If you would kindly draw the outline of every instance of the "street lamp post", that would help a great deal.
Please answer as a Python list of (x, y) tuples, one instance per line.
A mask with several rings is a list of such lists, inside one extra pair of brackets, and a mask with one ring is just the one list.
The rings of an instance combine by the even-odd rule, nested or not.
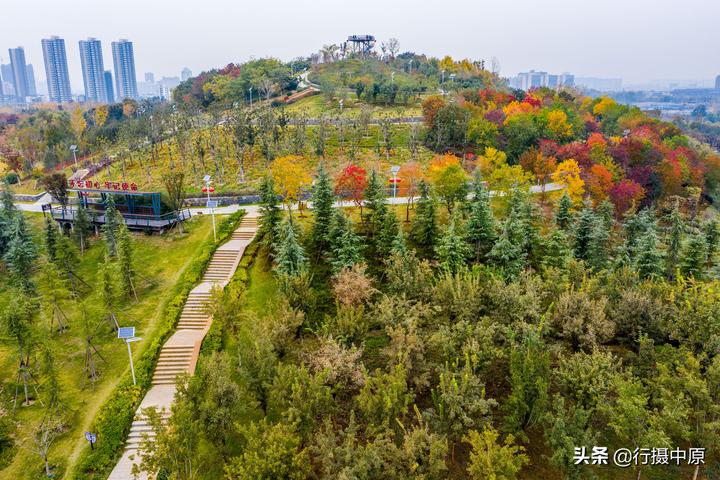
[(393, 199), (396, 199), (397, 193), (397, 185), (399, 180), (397, 176), (398, 172), (399, 172), (400, 168), (399, 166), (392, 166), (391, 168), (391, 172), (393, 176), (392, 182), (393, 184)]
[(250, 102), (250, 106), (252, 109), (252, 105), (253, 99), (252, 94), (253, 88), (251, 87), (249, 88)]
[(73, 144), (69, 147), (73, 154), (75, 168), (77, 169), (77, 158), (76, 153), (78, 146)]
[(118, 330), (118, 338), (126, 341), (127, 346), (133, 382), (133, 385), (136, 385), (136, 379), (134, 369), (134, 365), (132, 355), (131, 347), (131, 343), (141, 340), (141, 338), (135, 336), (135, 327), (120, 327)]
[(217, 241), (216, 229), (216, 225), (214, 213), (214, 203), (210, 199), (210, 194), (214, 189), (210, 186), (211, 179), (211, 175), (205, 175), (204, 179), (205, 183), (205, 187), (204, 189), (207, 193), (207, 205), (211, 210), (212, 222), (213, 226), (214, 240)]

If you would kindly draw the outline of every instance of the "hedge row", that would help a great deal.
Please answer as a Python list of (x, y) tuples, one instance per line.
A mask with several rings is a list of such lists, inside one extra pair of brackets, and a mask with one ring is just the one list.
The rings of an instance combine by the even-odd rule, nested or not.
[[(240, 262), (230, 281), (226, 286), (224, 290), (224, 294), (233, 296), (237, 298), (246, 290), (249, 277), (249, 270), (256, 257), (261, 241), (256, 238), (253, 242), (246, 247)], [(223, 347), (224, 330), (221, 322), (213, 322), (202, 343), (200, 353), (202, 355), (208, 355), (213, 352), (220, 351)]]
[(152, 376), (162, 347), (173, 332), (180, 316), (189, 293), (200, 281), (216, 249), (228, 239), (239, 224), (246, 211), (240, 210), (219, 223), (216, 241), (209, 239), (202, 245), (192, 262), (186, 269), (163, 310), (163, 316), (157, 328), (153, 342), (148, 346), (135, 366), (137, 385), (133, 385), (130, 372), (124, 375), (109, 397), (100, 408), (90, 429), (98, 435), (94, 450), (85, 449), (72, 477), (76, 479), (106, 479), (120, 457), (136, 411), (142, 399), (151, 385)]

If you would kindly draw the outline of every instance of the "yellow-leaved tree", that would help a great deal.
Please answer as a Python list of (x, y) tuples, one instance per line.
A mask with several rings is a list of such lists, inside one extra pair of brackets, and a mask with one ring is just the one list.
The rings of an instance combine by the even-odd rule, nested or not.
[(107, 105), (100, 105), (95, 108), (93, 119), (97, 127), (102, 127), (106, 123), (108, 116), (109, 111)]
[(507, 162), (507, 155), (501, 151), (491, 147), (486, 149), (484, 154), (478, 157), (478, 168), (480, 168), (483, 178), (487, 179), (491, 189), (506, 193), (514, 188), (523, 189), (528, 188), (533, 178), (533, 174), (524, 170), (521, 165), (509, 165)]
[(311, 176), (306, 166), (306, 160), (302, 157), (294, 155), (290, 155), (277, 158), (272, 163), (270, 167), (272, 177), (278, 194), (282, 196), (283, 201), (290, 212), (293, 203), (299, 202), (303, 194), (310, 188), (312, 181)]
[(554, 140), (561, 141), (570, 138), (572, 135), (572, 125), (568, 123), (568, 115), (562, 110), (551, 110), (547, 115), (548, 122), (547, 127), (551, 134)]
[(76, 106), (71, 112), (70, 119), (71, 127), (78, 143), (81, 143), (82, 135), (87, 127), (87, 123), (84, 117), (83, 112), (79, 106)]
[(572, 159), (568, 159), (560, 163), (555, 171), (552, 175), (553, 182), (561, 184), (567, 188), (567, 192), (570, 197), (575, 203), (579, 203), (582, 199), (585, 189), (585, 183), (580, 175), (580, 168), (576, 160)]

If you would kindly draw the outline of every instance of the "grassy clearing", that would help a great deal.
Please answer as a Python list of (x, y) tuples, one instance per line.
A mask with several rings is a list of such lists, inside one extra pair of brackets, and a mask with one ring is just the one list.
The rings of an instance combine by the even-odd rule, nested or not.
[[(66, 406), (68, 429), (52, 448), (49, 458), (60, 478), (63, 472), (71, 473), (79, 454), (86, 445), (83, 434), (88, 428), (97, 410), (129, 367), (125, 345), (118, 341), (106, 324), (100, 327), (93, 341), (105, 361), (96, 356), (96, 365), (100, 372), (99, 380), (92, 384), (84, 373), (84, 346), (82, 341), (79, 310), (68, 303), (64, 308), (70, 319), (70, 329), (61, 335), (55, 334), (51, 337), (62, 387), (62, 399)], [(136, 360), (151, 342), (163, 307), (172, 289), (197, 248), (211, 233), (209, 217), (197, 217), (188, 224), (187, 234), (169, 234), (161, 236), (134, 235), (137, 265), (145, 278), (139, 302), (129, 301), (122, 306), (118, 321), (125, 326), (135, 326), (142, 341), (133, 344), (133, 355)], [(25, 479), (42, 478), (41, 461), (28, 448), (20, 447), (9, 466), (0, 472), (0, 478)], [(11, 406), (16, 368), (15, 347), (7, 338), (2, 338), (0, 344), (0, 380), (6, 387), (2, 394), (2, 404)], [(94, 286), (96, 270), (104, 256), (104, 245), (97, 240), (79, 261), (77, 273), (90, 284)], [(18, 407), (17, 420), (19, 425), (17, 436), (20, 443), (25, 442), (42, 415), (42, 407), (37, 403), (29, 407)], [(36, 328), (47, 336), (48, 325), (39, 320)], [(35, 225), (42, 221), (42, 216), (33, 215), (30, 222)]]
[(326, 115), (335, 117), (341, 115), (339, 99), (343, 99), (342, 117), (351, 118), (357, 117), (364, 111), (370, 112), (372, 118), (392, 117), (396, 118), (405, 117), (415, 117), (422, 116), (421, 101), (416, 101), (409, 105), (385, 106), (368, 104), (357, 99), (354, 93), (348, 91), (337, 99), (330, 100), (324, 95), (320, 94), (305, 98), (284, 107), (288, 113), (301, 114), (309, 118), (318, 118)]

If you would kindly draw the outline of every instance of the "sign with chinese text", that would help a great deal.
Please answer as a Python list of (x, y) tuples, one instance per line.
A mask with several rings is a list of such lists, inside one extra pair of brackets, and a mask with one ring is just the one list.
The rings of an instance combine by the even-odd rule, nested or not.
[(106, 181), (102, 182), (97, 180), (72, 180), (68, 180), (68, 188), (75, 189), (88, 189), (124, 192), (138, 192), (138, 187), (136, 183), (123, 182), (116, 182)]

